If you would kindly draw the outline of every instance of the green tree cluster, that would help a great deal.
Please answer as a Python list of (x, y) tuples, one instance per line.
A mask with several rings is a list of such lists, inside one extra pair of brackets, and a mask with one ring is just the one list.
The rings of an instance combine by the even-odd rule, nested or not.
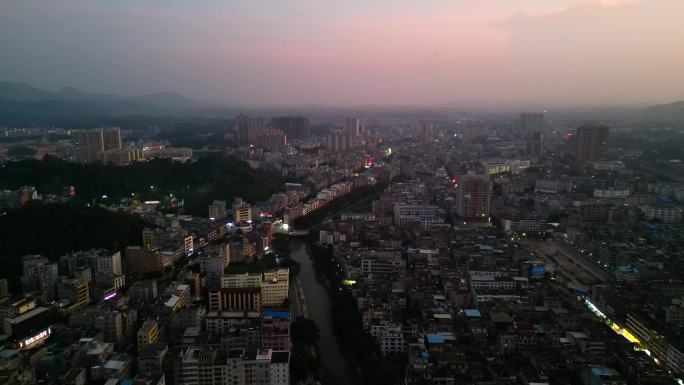
[(39, 191), (46, 193), (61, 193), (65, 187), (74, 186), (78, 197), (86, 201), (99, 200), (104, 196), (109, 200), (117, 200), (134, 195), (138, 198), (160, 200), (171, 194), (180, 199), (185, 199), (186, 211), (192, 215), (206, 216), (208, 206), (214, 199), (232, 201), (236, 196), (250, 201), (265, 200), (271, 195), (281, 190), (283, 180), (279, 175), (251, 169), (248, 164), (238, 159), (217, 154), (211, 154), (190, 162), (181, 163), (167, 159), (154, 159), (125, 166), (116, 166), (108, 164), (79, 164), (65, 161), (52, 157), (46, 157), (42, 160), (29, 160), (7, 163), (0, 170), (1, 187), (15, 189), (25, 185), (35, 186)]
[(335, 261), (331, 249), (314, 242), (310, 246), (310, 252), (316, 272), (323, 275), (329, 284), (329, 290), (332, 306), (332, 315), (333, 331), (341, 347), (353, 360), (360, 367), (362, 384), (370, 384), (388, 385), (397, 383), (401, 378), (402, 373), (393, 362), (383, 359), (379, 351), (377, 343), (363, 328), (361, 314), (358, 309), (356, 299), (343, 283), (345, 277), (342, 270)]
[(1, 277), (9, 279), (16, 290), (21, 272), (21, 257), (30, 254), (40, 254), (55, 260), (61, 256), (70, 252), (95, 248), (104, 248), (114, 252), (123, 250), (126, 246), (142, 244), (142, 231), (145, 225), (138, 216), (107, 210), (100, 207), (77, 204), (66, 205), (56, 204), (44, 204), (39, 201), (30, 201), (21, 208), (9, 210), (6, 214), (0, 217), (0, 261), (3, 267)]
[(292, 353), (290, 361), (290, 369), (292, 383), (297, 383), (317, 374), (320, 367), (320, 361), (318, 357), (315, 353), (319, 340), (319, 328), (313, 320), (301, 317), (299, 317), (291, 324), (290, 331), (292, 346)]

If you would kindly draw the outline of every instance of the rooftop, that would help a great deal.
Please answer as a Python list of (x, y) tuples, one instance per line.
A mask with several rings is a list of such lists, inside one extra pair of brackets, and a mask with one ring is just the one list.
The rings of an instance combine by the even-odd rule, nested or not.
[(439, 334), (431, 333), (429, 333), (425, 335), (425, 336), (429, 344), (443, 344), (445, 340), (443, 336)]

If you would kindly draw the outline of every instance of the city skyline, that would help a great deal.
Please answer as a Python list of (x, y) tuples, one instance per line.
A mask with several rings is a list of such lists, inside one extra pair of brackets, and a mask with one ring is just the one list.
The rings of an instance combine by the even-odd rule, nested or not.
[(123, 2), (74, 0), (46, 5), (32, 2), (8, 2), (0, 16), (0, 44), (8, 54), (0, 65), (4, 80), (28, 83), (40, 88), (55, 89), (71, 86), (89, 91), (130, 95), (169, 90), (203, 101), (239, 105), (340, 105), (387, 104), (505, 106), (536, 103), (546, 105), (643, 105), (663, 103), (683, 99), (684, 79), (677, 75), (684, 61), (684, 52), (678, 49), (684, 33), (677, 16), (684, 12), (684, 3), (672, 0), (563, 0), (478, 3), (474, 1), (391, 2), (324, 4), (307, 1), (255, 4), (239, 1), (226, 4), (217, 1)]
[(684, 29), (682, 0), (321, 0), (60, 0), (0, 0), (0, 300), (0, 385), (684, 385), (684, 212)]

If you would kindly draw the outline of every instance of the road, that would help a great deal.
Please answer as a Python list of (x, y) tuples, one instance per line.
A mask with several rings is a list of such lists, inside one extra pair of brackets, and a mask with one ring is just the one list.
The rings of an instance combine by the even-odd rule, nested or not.
[(308, 310), (306, 304), (306, 298), (303, 291), (300, 279), (298, 277), (291, 281), (289, 298), (291, 299), (292, 316), (293, 320), (300, 316), (308, 319)]

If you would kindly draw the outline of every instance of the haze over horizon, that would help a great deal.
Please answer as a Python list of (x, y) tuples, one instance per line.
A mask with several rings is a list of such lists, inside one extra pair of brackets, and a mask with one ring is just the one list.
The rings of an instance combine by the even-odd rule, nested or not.
[(546, 105), (648, 105), (684, 99), (684, 23), (679, 22), (684, 9), (682, 0), (518, 0), (403, 1), (393, 0), (332, 2), (307, 0), (280, 1), (98, 0), (68, 0), (57, 2), (3, 0), (0, 18), (1, 78), (55, 91), (69, 85), (89, 92), (133, 95), (170, 90), (199, 100), (242, 105), (272, 105), (449, 104), (506, 106), (536, 103)]

